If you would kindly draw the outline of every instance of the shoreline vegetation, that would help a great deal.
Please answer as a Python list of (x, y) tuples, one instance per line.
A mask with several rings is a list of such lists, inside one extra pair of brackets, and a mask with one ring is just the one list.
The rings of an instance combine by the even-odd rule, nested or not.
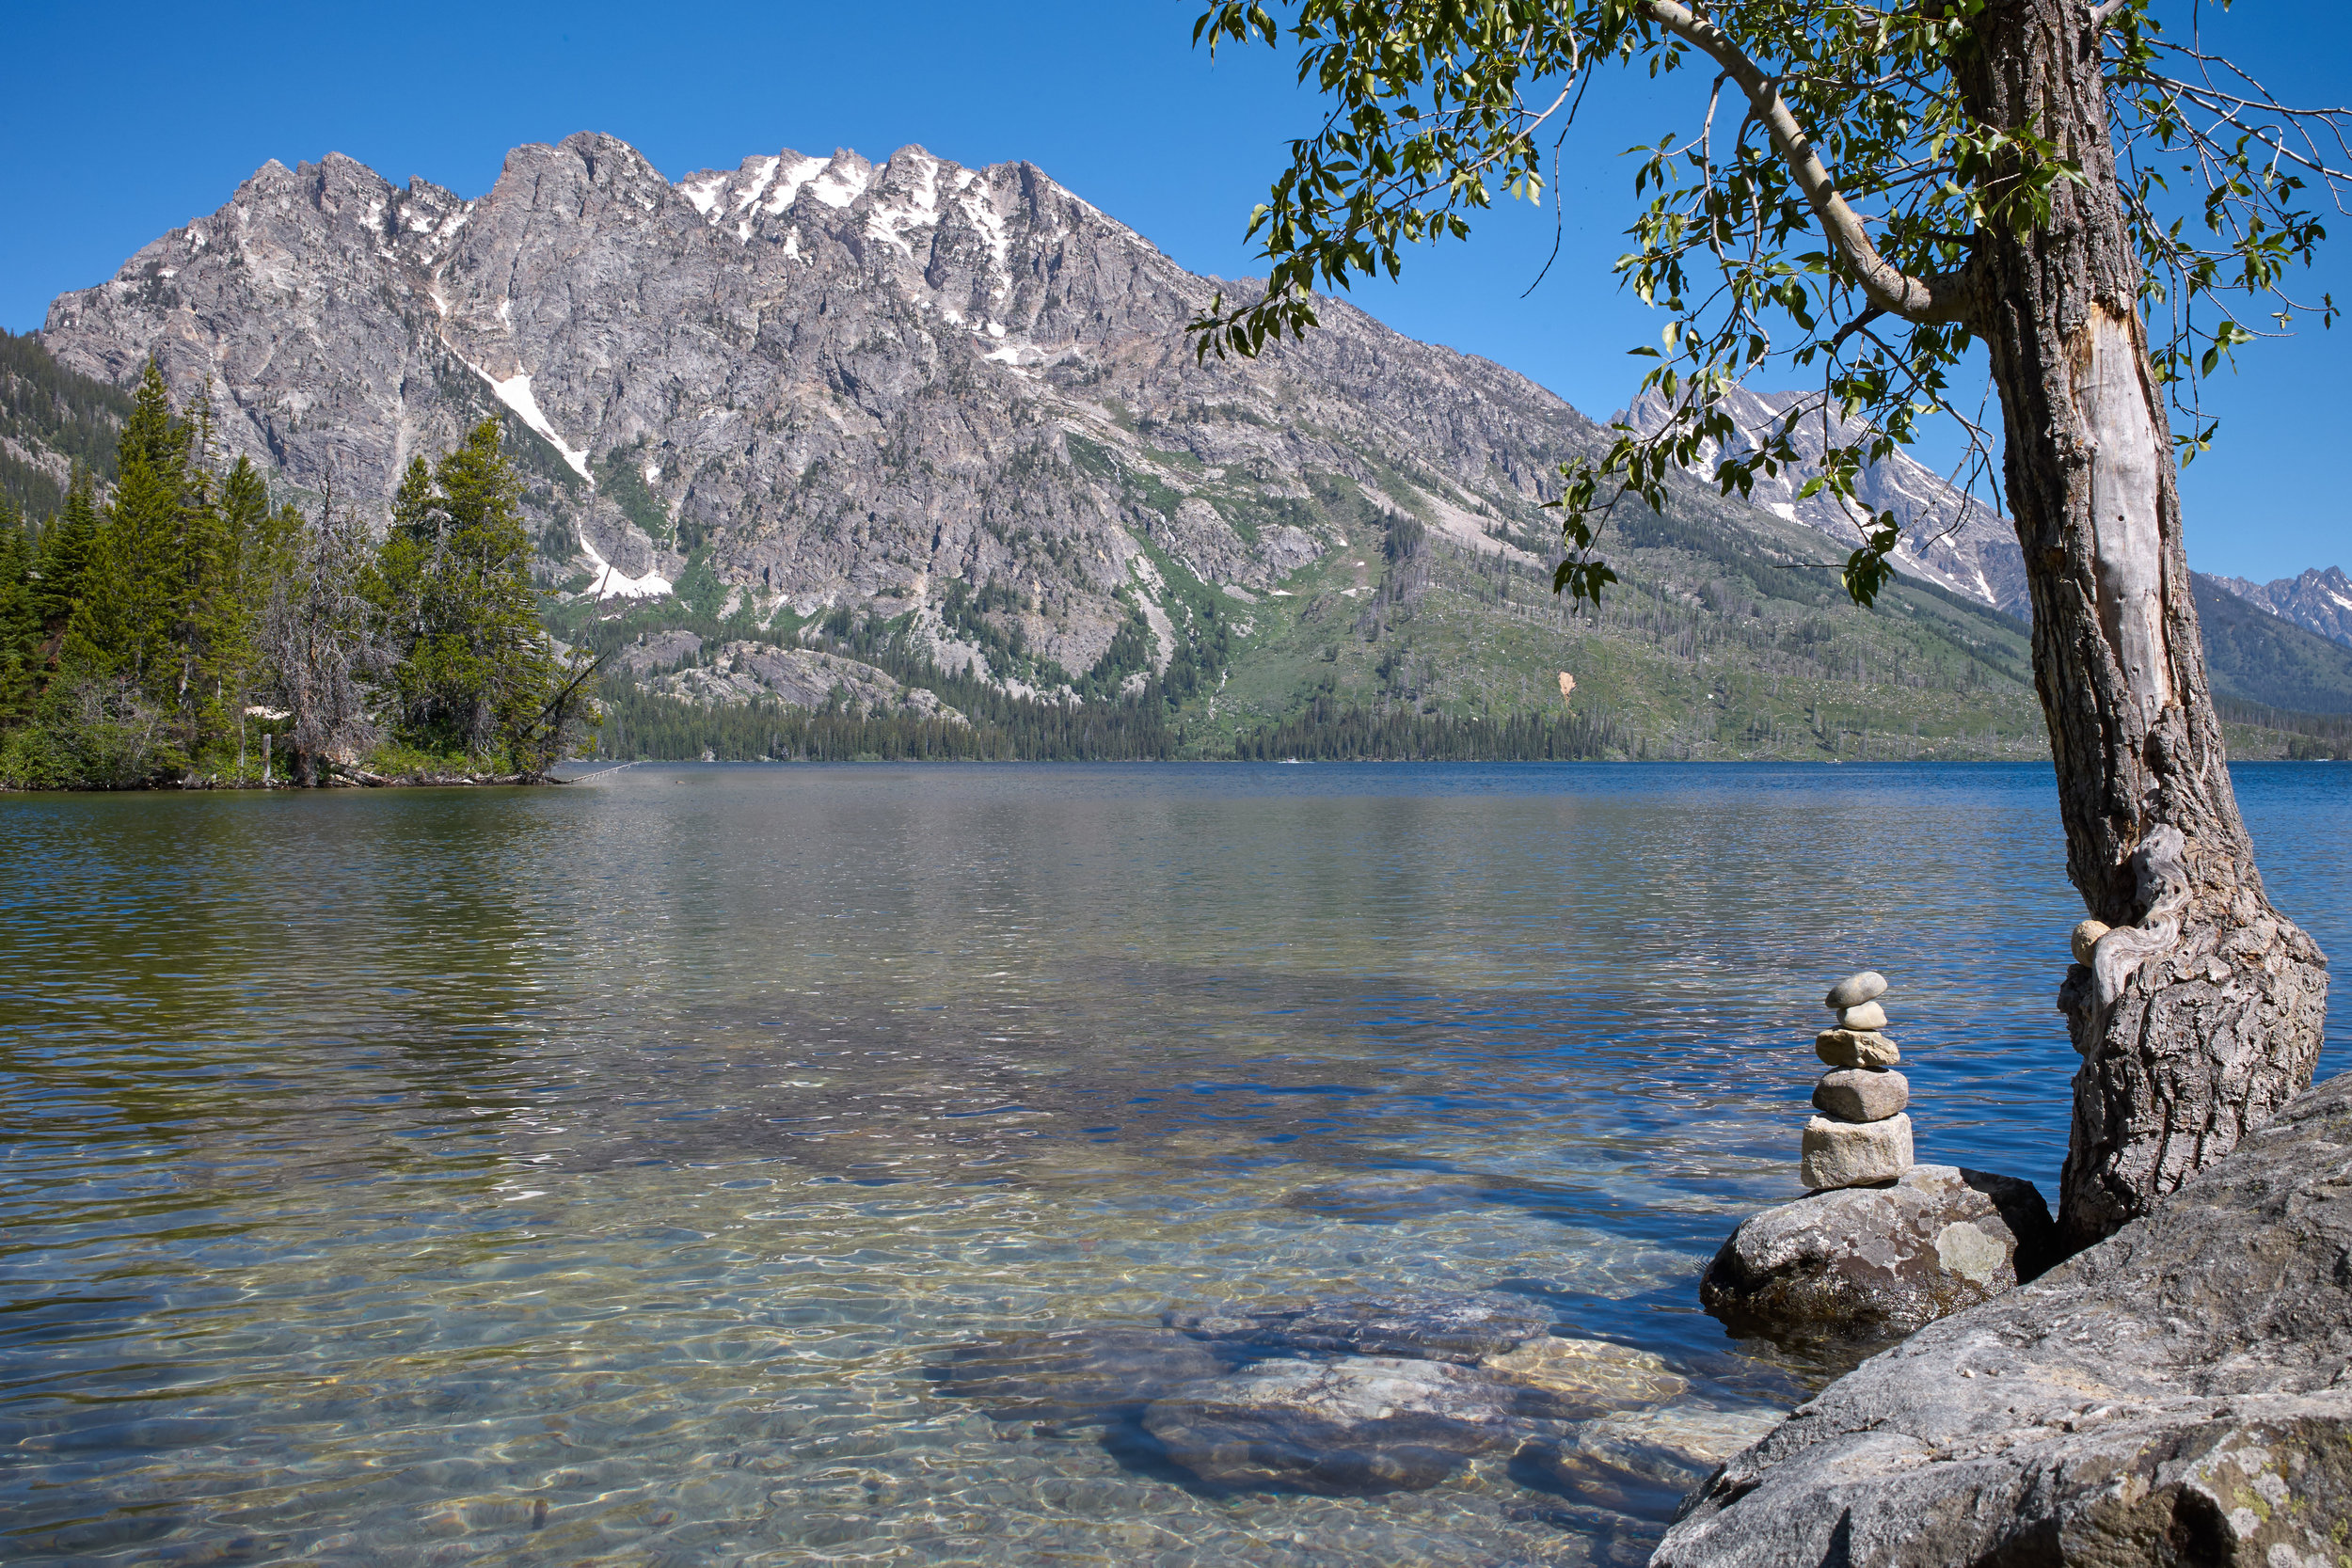
[(535, 783), (579, 749), (599, 721), (593, 699), (597, 659), (559, 647), (542, 625), (518, 478), (501, 446), (501, 425), (486, 420), (434, 466), (414, 458), (396, 493), (383, 540), (329, 493), (310, 515), (290, 502), (274, 505), (265, 480), (245, 456), (221, 465), (209, 396), (175, 415), (159, 368), (150, 360), (119, 436), (114, 482), (103, 506), (93, 472), (77, 463), (60, 506), (37, 531), (0, 500), (0, 786), (21, 789), (97, 789), (501, 779)]
[[(176, 413), (151, 363), (123, 412), (118, 441), (82, 463), (38, 528), (0, 495), (0, 791), (510, 785), (547, 783), (564, 761), (1741, 761), (1720, 733), (1729, 715), (1746, 741), (1798, 739), (1798, 761), (2046, 760), (2048, 752), (2030, 709), (1936, 732), (1817, 695), (1791, 724), (1731, 716), (1740, 673), (1698, 673), (1772, 631), (1730, 589), (1708, 582), (1688, 606), (1632, 587), (1626, 601), (1579, 626), (1574, 650), (1465, 643), (1506, 695), (1530, 657), (1574, 659), (1595, 691), (1573, 707), (1455, 702), (1434, 688), (1437, 654), (1382, 653), (1372, 689), (1346, 673), (1373, 652), (1316, 621), (1306, 685), (1241, 669), (1223, 601), (1211, 593), (1187, 599), (1190, 631), (1159, 661), (1139, 607), (1096, 667), (1073, 677), (988, 620), (995, 590), (951, 585), (941, 614), (1036, 690), (942, 668), (912, 616), (843, 606), (751, 627), (723, 614), (724, 590), (690, 573), (675, 605), (612, 605), (536, 581), (514, 427), (485, 420), (435, 465), (413, 459), (394, 497), (384, 539), (330, 491), (306, 510), (276, 499), (253, 464), (221, 461), (207, 394)], [(716, 645), (802, 650), (869, 669), (895, 704), (839, 686), (814, 707), (774, 697), (702, 702), (682, 680)], [(1431, 542), (1418, 522), (1390, 518), (1382, 555), (1391, 565), (1368, 611), (1321, 593), (1332, 614), (1446, 621), (1446, 585), (1511, 599), (1510, 582)], [(2233, 755), (2247, 760), (2352, 759), (2352, 719), (2220, 699)], [(1671, 642), (1692, 665), (1692, 715), (1661, 721), (1656, 692), (1613, 670), (1613, 634)], [(1994, 678), (1996, 652), (1955, 644), (1958, 667), (1908, 677), (1972, 690)], [(647, 659), (647, 637), (683, 637), (684, 657)], [(1880, 673), (1906, 691), (1900, 660)], [(1271, 598), (1254, 611), (1273, 636)]]

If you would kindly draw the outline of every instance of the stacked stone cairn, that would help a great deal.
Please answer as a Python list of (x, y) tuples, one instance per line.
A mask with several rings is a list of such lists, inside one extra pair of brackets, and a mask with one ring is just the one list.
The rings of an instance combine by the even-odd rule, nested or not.
[(1824, 1004), (1836, 1015), (1837, 1025), (1817, 1036), (1817, 1054), (1831, 1069), (1819, 1080), (1812, 1100), (1819, 1113), (1808, 1121), (1802, 1138), (1801, 1178), (1807, 1189), (1820, 1190), (1885, 1184), (1900, 1179), (1914, 1164), (1913, 1131), (1907, 1115), (1908, 1085), (1904, 1075), (1891, 1069), (1900, 1061), (1898, 1045), (1882, 1032), (1888, 1020), (1879, 1001), (1888, 984), (1877, 972), (1866, 971), (1847, 977), (1829, 991)]

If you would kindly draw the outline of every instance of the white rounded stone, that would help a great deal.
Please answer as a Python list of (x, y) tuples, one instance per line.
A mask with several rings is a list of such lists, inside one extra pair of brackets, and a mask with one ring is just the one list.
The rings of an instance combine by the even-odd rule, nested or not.
[(1874, 1000), (1843, 1008), (1839, 1013), (1839, 1025), (1845, 1029), (1856, 1031), (1874, 1031), (1884, 1027), (1888, 1020), (1883, 1008)]

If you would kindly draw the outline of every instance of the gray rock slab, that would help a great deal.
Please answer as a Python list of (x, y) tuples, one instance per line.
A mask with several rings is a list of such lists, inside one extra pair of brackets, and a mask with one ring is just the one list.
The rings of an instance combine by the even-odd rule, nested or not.
[(1800, 1176), (1806, 1188), (1819, 1190), (1893, 1181), (1913, 1167), (1914, 1159), (1912, 1127), (1908, 1116), (1899, 1114), (1885, 1119), (1863, 1123), (1841, 1121), (1819, 1115), (1808, 1119), (1802, 1136)]
[(1889, 984), (1878, 972), (1866, 970), (1849, 976), (1837, 983), (1825, 996), (1825, 1006), (1835, 1011), (1871, 1001), (1886, 992)]
[(1559, 1426), (1593, 1413), (1595, 1408), (1523, 1384), (1446, 1362), (1399, 1357), (1349, 1356), (1331, 1361), (1273, 1360), (1173, 1390), (1146, 1410), (1142, 1424), (1173, 1462), (1211, 1487), (1362, 1495), (1435, 1486), (1471, 1454), (1513, 1447), (1543, 1422)]
[(1692, 1497), (1654, 1557), (1654, 1568), (1803, 1568), (1832, 1564), (2222, 1564), (2338, 1568), (2352, 1534), (2352, 1075), (2341, 1075), (2300, 1098), (2150, 1214), (2029, 1284), (1924, 1328), (1840, 1380), (1726, 1465)]
[(1837, 1069), (1824, 1074), (1817, 1083), (1812, 1099), (1815, 1105), (1824, 1116), (1851, 1122), (1883, 1120), (1903, 1111), (1908, 1103), (1908, 1080), (1899, 1072), (1883, 1069)]
[(1407, 1357), (1470, 1364), (1550, 1334), (1552, 1323), (1519, 1297), (1473, 1294), (1398, 1294), (1363, 1298), (1330, 1298), (1297, 1307), (1222, 1306), (1168, 1314), (1168, 1325), (1198, 1338), (1274, 1352), (1328, 1353)]
[(935, 1393), (973, 1401), (993, 1414), (1071, 1424), (1115, 1418), (1133, 1411), (1172, 1387), (1226, 1372), (1246, 1359), (1246, 1354), (1164, 1329), (1114, 1327), (1000, 1338), (955, 1347), (931, 1374)]
[(1829, 1190), (1751, 1215), (1725, 1240), (1700, 1283), (1701, 1304), (1738, 1333), (1762, 1335), (1783, 1341), (1883, 1340), (2006, 1291), (2047, 1264), (2054, 1243), (2053, 1223), (2044, 1200), (2033, 1184), (2013, 1178), (1940, 1165), (1915, 1165), (1889, 1187)]

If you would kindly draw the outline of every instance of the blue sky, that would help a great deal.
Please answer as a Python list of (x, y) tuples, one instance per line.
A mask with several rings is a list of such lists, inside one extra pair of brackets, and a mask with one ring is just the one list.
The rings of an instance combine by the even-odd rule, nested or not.
[[(13, 89), (0, 103), (0, 208), (16, 216), (0, 235), (0, 326), (35, 328), (55, 293), (103, 280), (150, 238), (223, 203), (237, 182), (270, 157), (291, 165), (338, 150), (399, 181), (416, 173), (471, 197), (488, 189), (509, 147), (593, 128), (631, 141), (671, 177), (788, 147), (813, 153), (848, 146), (876, 159), (911, 141), (968, 165), (1025, 158), (1201, 273), (1254, 272), (1244, 222), (1313, 108), (1265, 50), (1208, 59), (1189, 46), (1194, 0), (1110, 3), (628, 6), (119, 4), (96, 14), (82, 7), (8, 0)], [(1598, 418), (1622, 405), (1639, 370), (1624, 352), (1657, 329), (1608, 275), (1632, 206), (1622, 146), (1693, 121), (1703, 81), (1615, 80), (1587, 103), (1563, 183), (1565, 243), (1547, 281), (1522, 299), (1552, 242), (1551, 217), (1522, 206), (1489, 217), (1469, 244), (1421, 255), (1400, 284), (1359, 287), (1355, 301), (1406, 333), (1505, 362)], [(2225, 420), (2220, 445), (2184, 476), (2190, 555), (2200, 569), (2266, 578), (2351, 560), (2352, 493), (2338, 464), (2352, 406), (2352, 325), (2242, 351), (2242, 373), (2216, 383), (2206, 401)], [(2292, 101), (2338, 103), (2352, 95), (2352, 9), (2242, 3), (2210, 32)], [(2310, 288), (2352, 297), (2352, 218)]]

